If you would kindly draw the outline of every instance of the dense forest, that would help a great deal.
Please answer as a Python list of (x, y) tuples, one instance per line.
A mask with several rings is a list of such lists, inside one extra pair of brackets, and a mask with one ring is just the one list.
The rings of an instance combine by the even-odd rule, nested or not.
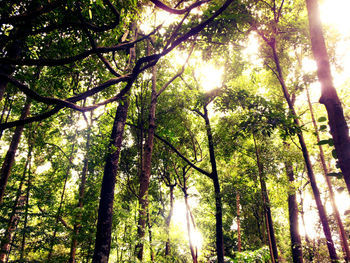
[[(0, 3), (0, 212), (0, 262), (194, 262), (273, 262), (349, 262), (350, 206), (350, 144), (348, 123), (350, 119), (349, 73), (350, 21), (347, 12), (350, 7), (348, 0), (178, 0), (150, 1), (118, 0), (5, 0)], [(347, 19), (337, 26), (330, 20), (342, 16)]]

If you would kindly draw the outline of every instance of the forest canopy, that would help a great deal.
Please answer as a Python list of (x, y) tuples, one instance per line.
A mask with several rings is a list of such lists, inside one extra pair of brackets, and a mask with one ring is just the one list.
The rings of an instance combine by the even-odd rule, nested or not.
[(119, 262), (295, 262), (349, 262), (350, 204), (349, 73), (350, 22), (346, 11), (350, 6), (346, 0), (209, 0), (145, 1), (123, 0), (14, 0), (1, 3), (0, 13), (0, 262), (91, 262), (96, 263)]

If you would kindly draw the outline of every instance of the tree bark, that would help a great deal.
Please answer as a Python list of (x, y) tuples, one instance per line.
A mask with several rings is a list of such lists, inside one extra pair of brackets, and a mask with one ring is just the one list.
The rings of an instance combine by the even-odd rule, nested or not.
[(224, 263), (224, 239), (223, 235), (222, 212), (222, 205), (219, 180), (216, 161), (214, 148), (214, 144), (212, 134), (211, 127), (208, 115), (207, 104), (204, 107), (204, 112), (203, 117), (205, 121), (206, 130), (208, 142), (210, 159), (211, 167), (212, 168), (211, 177), (214, 185), (215, 197), (215, 203), (216, 211), (215, 215), (216, 221), (216, 239), (217, 257), (218, 263)]
[(75, 143), (73, 143), (71, 152), (68, 162), (69, 160), (69, 165), (65, 175), (63, 187), (60, 199), (59, 207), (58, 207), (55, 218), (55, 223), (53, 235), (51, 238), (49, 251), (48, 255), (47, 262), (51, 262), (51, 260), (54, 248), (56, 236), (58, 229), (58, 224), (60, 220), (61, 216), (61, 212), (64, 201), (64, 198), (66, 190), (67, 182), (71, 168), (71, 164), (73, 159)]
[[(0, 179), (0, 203), (2, 203), (5, 192), (5, 191), (9, 176), (10, 176), (12, 167), (14, 163), (15, 159), (16, 152), (19, 144), (24, 127), (22, 124), (21, 126), (17, 126), (13, 135), (11, 142), (0, 171), (1, 178)], [(30, 102), (31, 101), (27, 100), (21, 114), (20, 119), (25, 119), (28, 114), (29, 114), (30, 106)]]
[(273, 263), (278, 262), (278, 253), (276, 241), (273, 224), (269, 199), (265, 180), (265, 176), (264, 176), (262, 164), (260, 158), (260, 154), (256, 141), (254, 133), (253, 136), (255, 150), (256, 160), (257, 164), (259, 177), (261, 188), (262, 195), (264, 208), (264, 211), (266, 219), (266, 225), (268, 236), (270, 250), (271, 256)]
[[(335, 198), (330, 178), (327, 176), (328, 172), (323, 150), (322, 145), (319, 145), (319, 149), (320, 153), (319, 154), (322, 167), (325, 180), (327, 184), (328, 189), (331, 203), (333, 210), (334, 215), (336, 219), (339, 231), (340, 238), (345, 260), (347, 263), (350, 259), (350, 254), (349, 247), (346, 235), (339, 211), (335, 201)], [(306, 85), (306, 90), (309, 108), (317, 140), (318, 144), (320, 142), (320, 138), (318, 129), (314, 115), (309, 92), (308, 88)]]
[(110, 140), (110, 144), (108, 148), (108, 153), (104, 170), (104, 175), (103, 175), (98, 214), (98, 218), (96, 236), (94, 253), (92, 263), (108, 263), (111, 242), (112, 222), (113, 211), (114, 193), (117, 172), (119, 163), (119, 159), (123, 138), (124, 129), (129, 105), (128, 99), (126, 95), (119, 103), (115, 117)]
[(310, 34), (311, 44), (314, 57), (317, 63), (317, 72), (319, 80), (321, 84), (321, 94), (320, 103), (324, 104), (327, 111), (330, 129), (334, 143), (335, 148), (339, 162), (340, 168), (343, 174), (349, 193), (350, 193), (350, 148), (349, 129), (345, 119), (342, 106), (333, 83), (328, 55), (322, 30), (322, 27), (320, 19), (318, 4), (318, 0), (306, 0), (307, 9), (308, 11)]
[[(332, 261), (336, 262), (338, 259), (332, 238), (329, 225), (327, 220), (327, 216), (321, 201), (320, 194), (313, 171), (312, 166), (309, 155), (303, 135), (302, 131), (299, 131), (297, 134), (303, 155), (308, 175), (313, 192), (319, 214), (325, 236), (327, 240), (327, 245), (330, 257)], [(273, 53), (273, 57), (276, 67), (278, 79), (281, 85), (281, 87), (289, 108), (294, 117), (294, 122), (297, 127), (301, 127), (295, 110), (292, 102), (287, 88), (285, 84), (279, 60), (277, 53), (276, 46), (276, 41), (274, 38), (269, 44), (271, 48)]]
[(290, 225), (291, 245), (292, 251), (293, 263), (303, 263), (303, 256), (301, 238), (299, 232), (298, 208), (298, 204), (296, 199), (296, 195), (294, 185), (294, 177), (293, 168), (291, 164), (286, 164), (286, 171), (288, 179), (290, 184), (290, 188), (288, 192), (288, 199), (289, 221)]
[(25, 205), (26, 197), (22, 195), (22, 188), (24, 183), (28, 168), (31, 157), (32, 147), (30, 147), (28, 151), (27, 159), (25, 165), (24, 164), (23, 174), (17, 191), (16, 198), (14, 205), (7, 228), (5, 232), (4, 237), (1, 243), (0, 262), (3, 263), (7, 262), (7, 256), (9, 253), (14, 234), (15, 229), (16, 229), (20, 219), (20, 215), (16, 212), (23, 209), (24, 205)]
[(152, 71), (152, 84), (151, 101), (149, 111), (149, 124), (147, 134), (147, 138), (145, 143), (143, 160), (140, 178), (139, 201), (139, 207), (138, 230), (137, 230), (139, 242), (136, 247), (137, 257), (142, 263), (145, 232), (147, 215), (148, 203), (148, 192), (150, 180), (152, 159), (152, 155), (154, 142), (155, 125), (156, 111), (157, 102), (156, 79), (156, 67), (154, 66)]
[(85, 188), (87, 178), (88, 170), (88, 166), (89, 156), (88, 154), (90, 146), (90, 131), (88, 131), (87, 135), (86, 144), (85, 151), (86, 149), (86, 154), (84, 160), (84, 164), (82, 172), (80, 185), (79, 190), (79, 197), (77, 206), (80, 210), (73, 228), (73, 233), (70, 252), (70, 256), (69, 263), (75, 263), (76, 251), (77, 246), (78, 244), (77, 237), (78, 237), (81, 226), (80, 222), (82, 215), (81, 209), (82, 209), (84, 204)]

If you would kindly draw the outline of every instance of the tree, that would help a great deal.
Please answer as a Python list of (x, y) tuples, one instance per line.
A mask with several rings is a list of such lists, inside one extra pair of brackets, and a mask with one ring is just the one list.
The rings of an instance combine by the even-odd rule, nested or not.
[(313, 54), (317, 64), (317, 72), (319, 80), (321, 83), (321, 94), (320, 103), (324, 104), (327, 111), (330, 129), (334, 143), (335, 148), (339, 162), (339, 166), (343, 174), (349, 192), (350, 194), (350, 143), (348, 126), (344, 116), (343, 109), (340, 100), (334, 87), (330, 68), (329, 57), (327, 51), (322, 29), (322, 25), (319, 16), (318, 0), (306, 0), (306, 4), (308, 12), (311, 45)]

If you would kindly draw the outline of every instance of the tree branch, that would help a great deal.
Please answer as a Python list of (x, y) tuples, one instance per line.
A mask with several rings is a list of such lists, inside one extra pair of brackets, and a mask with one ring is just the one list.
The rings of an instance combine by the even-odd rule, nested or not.
[(210, 2), (210, 0), (198, 1), (188, 7), (184, 9), (178, 10), (180, 9), (174, 9), (166, 5), (160, 1), (156, 0), (151, 0), (151, 2), (155, 4), (158, 8), (163, 9), (163, 10), (173, 14), (177, 14), (180, 15), (185, 13), (193, 9), (194, 8), (199, 6), (205, 3)]

